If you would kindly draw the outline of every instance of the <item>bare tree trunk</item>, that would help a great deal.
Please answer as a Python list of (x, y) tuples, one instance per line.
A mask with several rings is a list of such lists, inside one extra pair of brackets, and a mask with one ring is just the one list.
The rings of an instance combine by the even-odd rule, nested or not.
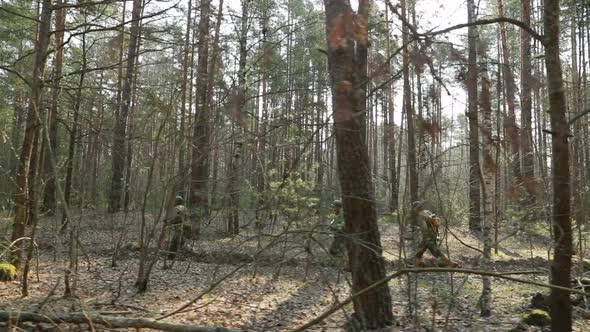
[[(393, 79), (386, 86), (386, 98), (387, 114), (385, 115), (387, 119), (387, 125), (383, 127), (385, 131), (384, 136), (386, 140), (385, 149), (388, 151), (383, 153), (388, 157), (383, 166), (389, 169), (390, 190), (391, 191), (389, 205), (390, 212), (394, 212), (398, 210), (399, 198), (398, 187), (398, 173), (396, 167), (396, 147), (394, 114)], [(386, 42), (387, 52), (386, 50), (387, 59), (391, 59), (391, 44), (390, 37), (389, 14), (389, 9), (386, 5), (385, 12), (387, 25), (386, 26), (387, 36)], [(392, 66), (388, 65), (390, 75)]]
[(201, 219), (207, 215), (209, 206), (208, 197), (209, 160), (210, 146), (210, 112), (207, 101), (207, 79), (209, 51), (209, 16), (211, 0), (202, 0), (200, 6), (200, 15), (198, 45), (198, 55), (197, 78), (196, 95), (197, 101), (195, 107), (196, 114), (193, 129), (193, 136), (191, 170), (191, 190), (189, 203), (192, 210), (193, 234), (197, 238), (200, 232), (199, 223)]
[[(520, 136), (518, 126), (516, 122), (515, 107), (515, 92), (516, 86), (512, 70), (510, 66), (510, 52), (507, 43), (507, 35), (504, 22), (499, 23), (501, 38), (503, 61), (503, 74), (505, 83), (506, 95), (506, 99), (508, 107), (508, 115), (505, 121), (506, 134), (506, 138), (510, 146), (510, 151), (509, 158), (512, 173), (511, 182), (512, 190), (518, 190), (522, 182), (522, 178), (520, 164)], [(499, 17), (503, 17), (503, 0), (498, 0), (498, 5)]]
[[(192, 20), (191, 21), (192, 7), (192, 0), (188, 0), (187, 19), (187, 23), (185, 35), (183, 66), (183, 78), (181, 86), (181, 101), (180, 124), (180, 144), (178, 145), (179, 153), (178, 165), (179, 175), (182, 179), (186, 171), (185, 168), (185, 157), (186, 135), (185, 124), (187, 96), (188, 93), (188, 99), (192, 98), (192, 91), (188, 90), (188, 76), (190, 52), (190, 31)], [(184, 181), (180, 182), (184, 184)]]
[[(69, 141), (68, 154), (66, 162), (66, 174), (64, 190), (64, 211), (62, 215), (62, 224), (61, 229), (64, 229), (70, 221), (67, 218), (65, 211), (65, 206), (69, 207), (72, 188), (72, 184), (74, 164), (76, 149), (76, 143), (78, 131), (78, 121), (82, 97), (83, 87), (87, 63), (86, 34), (85, 32), (82, 36), (81, 48), (82, 46), (82, 65), (80, 69), (80, 75), (75, 97), (74, 104), (72, 125), (69, 134)], [(76, 246), (77, 243), (71, 245)]]
[(111, 187), (109, 197), (109, 212), (118, 212), (121, 208), (122, 198), (124, 186), (124, 173), (126, 154), (127, 151), (125, 142), (127, 135), (127, 125), (128, 115), (131, 103), (131, 91), (137, 51), (137, 46), (139, 42), (140, 24), (140, 19), (142, 8), (142, 0), (133, 0), (132, 19), (129, 44), (126, 62), (125, 75), (123, 83), (120, 109), (114, 130), (114, 137), (112, 151), (112, 170)]
[[(213, 48), (209, 67), (207, 83), (207, 105), (208, 109), (213, 110), (214, 108), (213, 100), (214, 90), (214, 85), (220, 62), (218, 55), (219, 55), (219, 47), (220, 29), (222, 20), (223, 6), (223, 0), (220, 0), (218, 5), (217, 20), (216, 19), (215, 33), (212, 48)], [(218, 180), (219, 165), (220, 145), (218, 141), (219, 139), (219, 135), (212, 135), (211, 139), (212, 153), (213, 172), (211, 180), (212, 185), (210, 191), (213, 197), (215, 197)], [(223, 118), (221, 112), (216, 112), (213, 121), (213, 128), (217, 128), (223, 125)]]
[(228, 234), (235, 235), (239, 233), (239, 210), (240, 188), (241, 178), (243, 145), (242, 128), (246, 122), (243, 111), (245, 105), (246, 91), (246, 75), (247, 45), (249, 0), (242, 0), (241, 29), (240, 34), (239, 49), (238, 88), (234, 107), (236, 108), (232, 110), (234, 119), (233, 124), (234, 129), (233, 134), (233, 152), (231, 158), (229, 167), (228, 190), (230, 201), (230, 209), (227, 221)]
[[(354, 89), (362, 88), (356, 80), (363, 74), (354, 72), (361, 67), (355, 62), (366, 63), (366, 59), (357, 59), (366, 55), (366, 51), (355, 52), (355, 44), (367, 45), (367, 24), (369, 0), (359, 0), (359, 14), (355, 16), (347, 0), (326, 0), (325, 3), (329, 67), (332, 86), (332, 92), (337, 148), (338, 170), (344, 205), (345, 230), (351, 237), (348, 246), (349, 263), (352, 273), (352, 292), (356, 293), (381, 279), (385, 276), (385, 270), (376, 215), (368, 157), (367, 145), (363, 138), (363, 128), (365, 124), (357, 115), (357, 107), (363, 103), (355, 98), (367, 98)], [(390, 325), (393, 321), (390, 292), (388, 285), (382, 285), (371, 291), (356, 297), (354, 301), (354, 309), (358, 320), (364, 329), (376, 329)]]
[[(46, 180), (44, 191), (43, 206), (43, 211), (50, 215), (54, 215), (56, 207), (56, 183), (55, 174), (49, 159), (57, 157), (57, 118), (59, 106), (59, 101), (61, 94), (61, 88), (60, 83), (62, 74), (64, 50), (63, 45), (65, 24), (66, 8), (61, 8), (56, 10), (55, 23), (55, 27), (56, 31), (55, 36), (56, 53), (53, 66), (53, 73), (52, 102), (48, 116), (50, 142), (43, 140), (45, 145), (51, 145), (52, 155), (46, 148), (44, 155), (44, 176)], [(55, 5), (59, 6), (62, 4), (62, 0), (57, 0)]]
[[(418, 187), (417, 162), (416, 152), (415, 133), (414, 127), (415, 123), (414, 116), (414, 111), (412, 103), (410, 81), (409, 44), (408, 37), (409, 33), (408, 28), (408, 24), (403, 24), (402, 31), (402, 37), (404, 48), (402, 57), (403, 57), (403, 101), (403, 107), (406, 114), (407, 122), (407, 139), (408, 151), (407, 166), (409, 170), (410, 194), (411, 201), (416, 201), (419, 199), (418, 194)], [(407, 5), (406, 0), (401, 0), (402, 14), (407, 23)]]
[[(491, 227), (494, 221), (493, 201), (494, 199), (494, 180), (496, 172), (496, 166), (493, 154), (494, 149), (492, 138), (492, 120), (491, 115), (492, 111), (491, 102), (490, 83), (488, 73), (487, 64), (481, 67), (481, 98), (480, 102), (483, 119), (482, 123), (481, 132), (483, 147), (483, 181), (482, 185), (483, 201), (483, 238), (484, 244), (483, 251), (484, 259), (483, 264), (491, 264), (491, 250), (492, 246), (491, 233)], [(488, 275), (482, 277), (483, 284), (481, 302), (481, 317), (487, 317), (491, 316), (491, 294), (492, 292), (491, 279)], [(486, 51), (482, 41), (480, 55), (485, 56)]]
[[(257, 130), (257, 145), (255, 162), (256, 176), (256, 186), (257, 196), (255, 212), (256, 224), (257, 229), (261, 230), (263, 226), (262, 218), (262, 210), (266, 201), (264, 196), (266, 187), (265, 167), (266, 159), (266, 145), (268, 138), (266, 131), (269, 114), (269, 98), (267, 94), (269, 87), (270, 51), (269, 39), (270, 33), (268, 24), (269, 22), (269, 5), (268, 0), (264, 0), (262, 4), (261, 30), (262, 32), (262, 46), (263, 50), (261, 68), (262, 76), (261, 91), (260, 96), (261, 112), (259, 124)], [(321, 183), (320, 168), (322, 167), (318, 167), (317, 184)], [(320, 152), (316, 152), (319, 160), (320, 156)]]
[[(545, 40), (545, 60), (547, 75), (550, 119), (553, 138), (552, 143), (553, 210), (553, 231), (555, 246), (554, 257), (551, 269), (551, 284), (571, 288), (571, 279), (572, 233), (570, 215), (570, 194), (569, 146), (568, 142), (569, 128), (566, 119), (566, 100), (564, 91), (559, 43), (560, 23), (560, 7), (559, 0), (545, 0), (544, 16)], [(552, 288), (550, 300), (551, 315), (552, 319), (551, 323), (552, 331), (561, 331), (566, 332), (572, 330), (572, 308), (569, 292)]]
[[(532, 93), (531, 80), (532, 76), (531, 51), (531, 39), (529, 34), (525, 31), (521, 30), (520, 42), (521, 42), (521, 129), (522, 165), (522, 179), (524, 188), (528, 194), (524, 202), (527, 208), (529, 220), (534, 220), (536, 213), (537, 182), (535, 177), (534, 168), (533, 140), (532, 131)], [(521, 20), (526, 24), (530, 25), (531, 21), (531, 5), (530, 0), (521, 0)]]
[[(480, 179), (479, 156), (479, 137), (478, 133), (479, 129), (478, 118), (477, 91), (477, 39), (477, 28), (471, 25), (468, 29), (468, 66), (467, 79), (468, 105), (469, 133), (469, 157), (470, 161), (469, 192), (469, 228), (473, 231), (481, 231), (480, 202)], [(473, 22), (475, 19), (475, 5), (474, 0), (468, 0), (468, 22)]]
[(20, 266), (22, 241), (18, 239), (24, 238), (27, 209), (33, 202), (27, 202), (27, 195), (30, 186), (35, 184), (28, 182), (28, 176), (32, 160), (30, 159), (37, 157), (32, 153), (34, 142), (38, 136), (43, 107), (40, 106), (42, 92), (44, 85), (44, 73), (50, 36), (51, 14), (51, 0), (43, 0), (41, 13), (38, 28), (38, 36), (35, 46), (35, 54), (31, 84), (31, 92), (27, 117), (23, 144), (20, 153), (16, 176), (16, 191), (14, 195), (15, 214), (11, 239), (11, 242), (18, 240), (15, 244), (15, 249), (11, 251), (9, 261), (18, 268)]

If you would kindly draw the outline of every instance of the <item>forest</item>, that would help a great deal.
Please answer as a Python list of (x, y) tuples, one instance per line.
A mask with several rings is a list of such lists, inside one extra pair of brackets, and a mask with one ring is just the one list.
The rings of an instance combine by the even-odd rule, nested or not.
[(590, 331), (590, 226), (586, 217), (590, 207), (590, 0), (0, 0), (0, 331), (556, 331)]

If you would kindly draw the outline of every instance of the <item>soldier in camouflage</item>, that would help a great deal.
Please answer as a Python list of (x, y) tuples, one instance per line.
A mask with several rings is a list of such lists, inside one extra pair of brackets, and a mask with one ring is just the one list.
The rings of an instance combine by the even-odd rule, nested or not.
[(422, 238), (415, 255), (415, 267), (424, 267), (424, 263), (422, 257), (427, 249), (433, 256), (439, 259), (438, 265), (441, 267), (458, 267), (457, 263), (453, 262), (444, 255), (440, 249), (437, 243), (440, 222), (436, 215), (430, 211), (423, 209), (423, 202), (417, 201), (412, 203), (412, 212), (415, 218), (416, 225), (420, 231)]
[(329, 251), (330, 255), (335, 256), (341, 256), (346, 249), (347, 241), (346, 236), (344, 232), (344, 224), (345, 226), (344, 216), (342, 210), (342, 200), (335, 200), (333, 203), (333, 207), (335, 215), (329, 226), (331, 231), (334, 233), (334, 238), (330, 247)]
[(168, 255), (169, 259), (174, 259), (176, 253), (181, 249), (184, 244), (185, 239), (190, 235), (190, 227), (186, 224), (187, 218), (187, 211), (184, 205), (184, 200), (182, 196), (175, 196), (175, 203), (172, 215), (172, 217), (167, 220), (166, 224), (170, 227), (172, 235), (172, 239), (170, 243), (168, 251), (170, 251)]

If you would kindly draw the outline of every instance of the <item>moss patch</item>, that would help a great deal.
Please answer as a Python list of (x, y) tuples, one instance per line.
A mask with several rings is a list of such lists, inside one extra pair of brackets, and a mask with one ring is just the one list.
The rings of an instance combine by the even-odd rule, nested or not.
[(0, 281), (11, 281), (15, 279), (16, 279), (17, 274), (17, 270), (15, 266), (9, 263), (0, 263)]
[(523, 322), (529, 325), (538, 326), (545, 326), (551, 324), (551, 319), (550, 315), (546, 311), (538, 309), (534, 309), (529, 313), (523, 316)]

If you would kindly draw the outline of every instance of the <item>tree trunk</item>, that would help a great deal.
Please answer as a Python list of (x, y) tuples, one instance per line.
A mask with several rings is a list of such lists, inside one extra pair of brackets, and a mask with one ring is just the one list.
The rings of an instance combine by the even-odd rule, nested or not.
[[(62, 229), (64, 229), (70, 220), (68, 220), (65, 212), (66, 206), (69, 207), (72, 188), (73, 171), (78, 127), (78, 120), (82, 97), (82, 92), (84, 81), (87, 64), (86, 36), (86, 32), (82, 36), (81, 48), (82, 46), (82, 65), (79, 71), (81, 71), (75, 97), (72, 124), (69, 134), (69, 143), (68, 154), (66, 162), (66, 174), (64, 190), (64, 211), (62, 215)], [(77, 244), (69, 244), (72, 246), (77, 246)]]
[[(469, 186), (469, 228), (473, 231), (481, 231), (480, 202), (480, 179), (479, 156), (479, 137), (478, 133), (479, 129), (478, 118), (477, 91), (477, 39), (477, 28), (471, 25), (468, 29), (468, 63), (467, 80), (468, 106), (469, 132), (469, 163), (470, 167)], [(468, 0), (468, 22), (473, 22), (475, 19), (475, 7), (474, 0)]]
[[(566, 119), (566, 100), (564, 91), (560, 53), (559, 35), (560, 31), (560, 7), (559, 0), (545, 0), (544, 16), (545, 42), (545, 60), (547, 76), (550, 118), (552, 134), (552, 168), (553, 190), (553, 231), (555, 248), (553, 262), (551, 268), (551, 284), (569, 288), (571, 284), (572, 233), (570, 215), (570, 194), (569, 146), (568, 142), (569, 128)], [(550, 304), (552, 321), (551, 323), (552, 331), (561, 331), (566, 332), (572, 330), (572, 309), (569, 291), (551, 289)]]
[[(396, 167), (396, 148), (394, 113), (393, 79), (391, 79), (386, 86), (386, 108), (387, 112), (385, 116), (387, 120), (387, 124), (384, 128), (385, 149), (384, 153), (388, 158), (384, 160), (384, 165), (389, 171), (390, 192), (389, 211), (393, 213), (398, 210), (398, 175)], [(391, 56), (391, 44), (390, 37), (389, 14), (389, 9), (386, 5), (385, 12), (387, 25), (386, 26), (387, 36), (386, 43), (387, 51), (386, 51), (388, 62)], [(388, 71), (391, 76), (391, 70), (392, 66), (388, 63)]]
[[(32, 161), (31, 159), (37, 157), (32, 153), (34, 142), (38, 136), (43, 107), (40, 105), (41, 101), (42, 92), (44, 85), (44, 73), (50, 36), (51, 14), (51, 0), (43, 0), (41, 13), (38, 28), (38, 36), (35, 46), (35, 54), (31, 84), (31, 93), (28, 110), (23, 144), (20, 153), (16, 176), (16, 191), (14, 195), (15, 214), (11, 239), (11, 243), (22, 238), (25, 232), (26, 214), (31, 202), (27, 202), (27, 195), (30, 186), (34, 186), (34, 183), (28, 183), (28, 175)], [(22, 241), (15, 242), (15, 248), (11, 251), (9, 259), (12, 264), (18, 268), (20, 266)]]
[(191, 190), (189, 204), (193, 218), (193, 231), (195, 236), (198, 236), (200, 232), (199, 225), (200, 220), (208, 214), (208, 188), (209, 166), (210, 140), (210, 111), (207, 102), (207, 80), (209, 49), (209, 16), (211, 0), (202, 0), (200, 6), (200, 19), (199, 23), (197, 81), (196, 94), (197, 101), (195, 107), (196, 114), (194, 119), (191, 170)]
[[(408, 151), (407, 166), (409, 170), (410, 198), (412, 202), (418, 200), (418, 187), (417, 164), (414, 122), (414, 110), (412, 104), (412, 94), (410, 84), (410, 67), (409, 56), (408, 25), (404, 23), (402, 29), (402, 38), (404, 47), (402, 56), (403, 68), (403, 107), (406, 114), (407, 124), (407, 139)], [(406, 0), (401, 0), (400, 2), (404, 19), (407, 23), (407, 5)]]
[[(50, 216), (54, 215), (56, 207), (56, 180), (52, 162), (50, 162), (50, 158), (56, 158), (57, 154), (57, 118), (59, 106), (59, 101), (61, 94), (61, 88), (60, 83), (62, 74), (64, 50), (63, 46), (66, 10), (65, 8), (56, 9), (55, 24), (56, 31), (55, 36), (56, 53), (54, 61), (53, 70), (52, 104), (49, 110), (48, 118), (49, 130), (49, 143), (44, 140), (45, 144), (44, 163), (44, 176), (46, 180), (44, 191), (43, 204), (43, 212)], [(62, 4), (62, 0), (57, 0), (55, 5), (59, 6)]]
[[(358, 14), (354, 15), (348, 1), (344, 0), (325, 0), (327, 44), (333, 102), (339, 178), (343, 199), (345, 223), (345, 230), (352, 238), (348, 245), (349, 262), (352, 273), (352, 293), (356, 293), (385, 277), (385, 270), (376, 215), (368, 157), (367, 145), (363, 138), (363, 128), (365, 124), (357, 115), (357, 107), (363, 103), (355, 98), (363, 99), (367, 97), (356, 91), (360, 86), (356, 80), (363, 75), (354, 71), (361, 68), (357, 62), (366, 63), (366, 59), (358, 59), (359, 56), (366, 56), (366, 52), (355, 52), (355, 44), (367, 45), (367, 17), (369, 6), (369, 0), (360, 0)], [(390, 325), (393, 321), (390, 291), (388, 285), (383, 285), (354, 299), (354, 309), (357, 317), (364, 329), (377, 329)]]
[[(505, 121), (506, 138), (510, 146), (510, 150), (509, 159), (512, 173), (511, 182), (512, 190), (518, 190), (522, 182), (522, 178), (520, 164), (520, 136), (518, 126), (516, 122), (515, 107), (515, 83), (512, 69), (510, 66), (510, 52), (507, 43), (507, 35), (504, 22), (499, 23), (502, 47), (503, 63), (503, 73), (505, 84), (506, 99), (508, 107), (508, 115)], [(498, 0), (498, 5), (499, 17), (503, 17), (503, 0)]]
[[(131, 197), (131, 190), (130, 190), (133, 160), (133, 156), (132, 152), (133, 146), (131, 137), (133, 134), (133, 114), (136, 113), (138, 93), (139, 93), (138, 83), (139, 75), (139, 59), (137, 59), (134, 65), (135, 67), (133, 71), (133, 79), (131, 87), (131, 105), (128, 117), (128, 123), (126, 133), (126, 156), (127, 156), (125, 168), (126, 175), (125, 176), (123, 195), (124, 193), (124, 212), (128, 214)], [(141, 47), (141, 33), (143, 25), (143, 21), (141, 21), (138, 30), (138, 41), (136, 47), (136, 54), (138, 54)], [(143, 16), (145, 7), (142, 7), (140, 16)], [(173, 160), (172, 157), (167, 160)], [(174, 163), (172, 163), (172, 168), (174, 167)]]
[[(492, 138), (492, 120), (491, 115), (492, 111), (491, 102), (490, 83), (486, 64), (481, 67), (481, 98), (480, 102), (483, 119), (481, 130), (483, 154), (483, 177), (482, 189), (483, 197), (483, 237), (484, 245), (483, 247), (484, 265), (491, 264), (491, 250), (492, 246), (491, 233), (491, 227), (494, 221), (493, 201), (494, 197), (494, 181), (496, 170), (495, 159), (493, 155), (494, 148)], [(491, 292), (492, 294), (491, 279), (488, 275), (481, 278), (483, 282), (480, 313), (482, 317), (489, 317), (491, 314)], [(482, 41), (480, 54), (485, 57), (486, 51)]]
[(114, 137), (112, 151), (112, 170), (111, 187), (109, 197), (109, 212), (118, 212), (121, 208), (122, 198), (124, 187), (124, 172), (127, 147), (125, 143), (127, 130), (127, 123), (131, 100), (131, 91), (137, 51), (137, 47), (139, 40), (140, 27), (139, 23), (142, 9), (142, 0), (133, 0), (132, 17), (132, 24), (130, 30), (130, 37), (126, 63), (125, 74), (122, 90), (120, 109), (114, 130)]
[[(257, 131), (257, 145), (255, 163), (256, 184), (257, 198), (255, 204), (255, 209), (256, 227), (260, 230), (264, 225), (262, 212), (265, 202), (265, 193), (266, 185), (265, 168), (266, 160), (267, 124), (269, 116), (269, 98), (266, 93), (269, 89), (270, 49), (269, 39), (270, 33), (268, 24), (269, 22), (269, 5), (268, 0), (264, 0), (262, 4), (261, 30), (262, 32), (262, 52), (261, 73), (262, 77), (260, 99), (261, 97), (260, 105), (261, 113)], [(318, 178), (317, 183), (321, 183), (320, 168), (318, 168)], [(317, 155), (319, 160), (319, 151)]]
[[(524, 188), (528, 194), (524, 202), (528, 212), (528, 219), (534, 221), (536, 213), (537, 182), (535, 177), (534, 168), (533, 142), (532, 131), (532, 93), (531, 80), (532, 76), (531, 51), (531, 39), (529, 34), (525, 31), (521, 30), (520, 40), (521, 44), (521, 134), (522, 160), (522, 179)], [(525, 24), (530, 25), (531, 19), (531, 5), (530, 0), (521, 0), (521, 19)]]
[[(178, 145), (179, 153), (178, 165), (179, 175), (182, 179), (186, 171), (185, 168), (185, 153), (186, 139), (185, 120), (187, 97), (187, 93), (190, 100), (192, 91), (187, 89), (188, 85), (188, 75), (190, 51), (190, 29), (192, 21), (191, 19), (192, 9), (192, 0), (188, 0), (187, 19), (187, 23), (185, 35), (183, 66), (183, 78), (181, 86), (181, 101), (180, 124), (180, 144)], [(184, 181), (180, 182), (184, 184)]]
[(228, 234), (235, 235), (239, 233), (239, 204), (243, 146), (242, 128), (246, 123), (244, 112), (246, 93), (246, 72), (247, 50), (248, 18), (249, 0), (242, 0), (242, 11), (239, 47), (238, 90), (236, 96), (235, 105), (232, 105), (233, 120), (233, 125), (234, 129), (233, 134), (233, 153), (232, 153), (229, 167), (228, 190), (230, 201), (229, 214), (227, 220)]

